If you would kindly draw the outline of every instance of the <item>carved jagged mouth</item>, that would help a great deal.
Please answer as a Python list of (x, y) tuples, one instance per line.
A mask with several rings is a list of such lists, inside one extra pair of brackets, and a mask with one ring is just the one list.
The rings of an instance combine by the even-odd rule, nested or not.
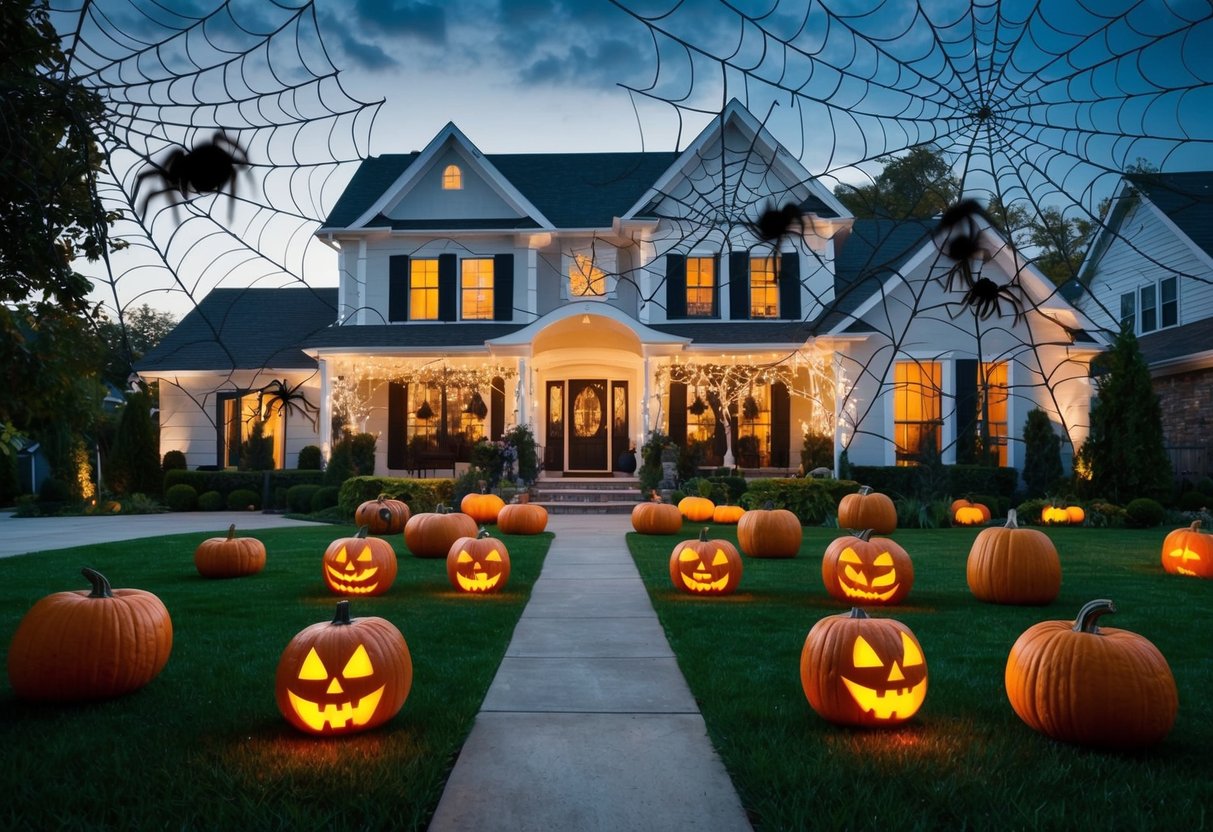
[(715, 581), (711, 581), (711, 573), (705, 573), (697, 572), (690, 576), (682, 573), (682, 579), (686, 587), (693, 592), (706, 592), (713, 591), (718, 592), (723, 590), (726, 586), (728, 582), (729, 576), (727, 575)]
[[(378, 586), (377, 582), (368, 586), (365, 583), (379, 571), (379, 567), (372, 567), (355, 574), (349, 574), (335, 569), (331, 566), (325, 565), (334, 588), (340, 591), (355, 594), (363, 594), (373, 592)], [(356, 581), (356, 585), (349, 582)]]
[(292, 692), (288, 691), (289, 699), (296, 715), (312, 730), (318, 732), (323, 731), (326, 725), (335, 730), (366, 725), (370, 720), (379, 704), (386, 686), (382, 686), (356, 703), (351, 702), (322, 704), (303, 699)]
[(1182, 567), (1176, 567), (1177, 574), (1189, 576), (1196, 576), (1196, 572)]
[(849, 598), (873, 601), (884, 601), (890, 599), (896, 592), (899, 585), (895, 584), (889, 590), (882, 592), (867, 591), (854, 588), (846, 584), (839, 583), (845, 595)]
[(877, 719), (886, 720), (896, 718), (907, 718), (915, 713), (924, 702), (927, 683), (926, 678), (911, 687), (879, 690), (860, 685), (842, 676), (843, 681), (854, 700), (865, 712), (870, 713)]
[(476, 572), (473, 577), (467, 577), (460, 573), (456, 573), (456, 579), (461, 589), (470, 592), (483, 592), (494, 588), (498, 583), (502, 574), (500, 573), (490, 577), (485, 572)]

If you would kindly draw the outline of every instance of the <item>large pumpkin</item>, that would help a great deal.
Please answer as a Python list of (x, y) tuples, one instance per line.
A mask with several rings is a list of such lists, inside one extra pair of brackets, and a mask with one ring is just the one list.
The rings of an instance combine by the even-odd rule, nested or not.
[(738, 505), (731, 505), (725, 504), (715, 506), (712, 517), (712, 522), (717, 525), (736, 525), (745, 512), (744, 508)]
[(22, 617), (8, 650), (8, 673), (14, 693), (24, 700), (62, 702), (107, 699), (135, 691), (154, 679), (164, 667), (171, 652), (173, 632), (169, 613), (158, 597), (141, 589), (112, 589), (106, 577), (87, 567), (82, 572), (91, 585), (91, 590), (57, 592), (41, 599)]
[(657, 501), (637, 503), (631, 514), (631, 521), (634, 529), (639, 533), (645, 534), (662, 535), (675, 534), (681, 530), (683, 518), (676, 505)]
[(390, 544), (383, 539), (368, 537), (368, 529), (364, 525), (355, 536), (335, 539), (327, 548), (322, 559), (322, 570), (325, 583), (332, 592), (339, 595), (360, 595), (371, 596), (383, 594), (390, 588), (396, 577), (398, 568), (396, 555)]
[(882, 535), (892, 533), (897, 527), (896, 509), (891, 499), (886, 495), (872, 491), (869, 486), (862, 486), (857, 493), (845, 495), (839, 502), (838, 511), (838, 522), (840, 528), (857, 530), (872, 529), (874, 533)]
[(460, 538), (452, 544), (447, 557), (447, 574), (452, 586), (461, 591), (476, 594), (500, 591), (508, 581), (510, 570), (510, 559), (508, 551), (503, 542), (490, 536), (486, 529), (481, 528), (477, 536)]
[(338, 601), (334, 620), (311, 625), (299, 632), (288, 644), (279, 660), (275, 683), (276, 702), (282, 715), (299, 730), (312, 734), (335, 735), (367, 730), (382, 724), (399, 712), (412, 687), (413, 669), (408, 646), (401, 632), (387, 620), (378, 617), (350, 618), (348, 600)]
[(544, 507), (533, 503), (510, 503), (502, 507), (497, 517), (497, 525), (499, 532), (504, 534), (525, 535), (534, 535), (542, 533), (546, 528), (548, 513)]
[(498, 514), (505, 504), (503, 499), (498, 495), (486, 492), (476, 493), (472, 492), (464, 496), (460, 503), (460, 509), (462, 513), (470, 517), (476, 524), (496, 523), (498, 519)]
[(1071, 522), (1071, 516), (1065, 507), (1049, 505), (1043, 508), (1041, 515), (1041, 522), (1046, 525), (1069, 525)]
[(951, 505), (952, 521), (957, 525), (981, 525), (991, 520), (991, 512), (987, 505), (972, 502), (966, 498), (954, 501)]
[(404, 531), (404, 539), (407, 547), (414, 556), (421, 558), (445, 558), (454, 542), (461, 537), (475, 537), (478, 532), (478, 526), (470, 516), (457, 512), (452, 512), (444, 505), (439, 505), (435, 512), (420, 513), (412, 516), (406, 524)]
[(707, 498), (698, 496), (687, 496), (678, 502), (678, 508), (683, 517), (692, 522), (704, 522), (711, 521), (715, 507), (713, 501)]
[(1050, 603), (1059, 594), (1061, 583), (1061, 568), (1059, 556), (1051, 540), (1042, 531), (1018, 527), (1016, 511), (1011, 509), (1005, 526), (988, 528), (979, 533), (971, 546), (966, 565), (966, 575), (969, 588), (975, 597), (983, 601), (1002, 604), (1041, 605)]
[(410, 510), (405, 502), (389, 498), (382, 494), (376, 499), (363, 502), (356, 509), (354, 521), (356, 526), (367, 526), (370, 534), (379, 535), (397, 534), (402, 532), (410, 516)]
[(748, 510), (738, 521), (737, 536), (740, 548), (748, 557), (791, 558), (797, 555), (803, 539), (803, 530), (796, 515), (785, 509), (764, 508)]
[(1213, 535), (1201, 533), (1201, 520), (1196, 520), (1188, 527), (1174, 530), (1166, 536), (1163, 543), (1161, 560), (1164, 570), (1169, 573), (1204, 578), (1213, 578)]
[(266, 550), (264, 544), (256, 538), (247, 537), (241, 538), (236, 537), (236, 525), (231, 524), (226, 537), (215, 537), (204, 540), (196, 549), (194, 555), (195, 566), (200, 575), (207, 578), (230, 578), (256, 574), (264, 568), (266, 561)]
[(837, 538), (826, 548), (822, 562), (822, 578), (826, 589), (833, 597), (855, 604), (891, 605), (900, 603), (909, 593), (913, 583), (914, 571), (910, 557), (904, 549), (890, 538), (871, 537), (871, 529), (856, 535), (848, 535)]
[(800, 671), (802, 687), (811, 706), (821, 717), (838, 724), (867, 727), (895, 725), (911, 718), (921, 707), (927, 691), (927, 667), (921, 647), (910, 628), (895, 620), (871, 618), (860, 609), (853, 608), (849, 613), (824, 617), (809, 632), (802, 649)]
[(670, 558), (669, 565), (671, 580), (675, 588), (694, 595), (727, 595), (735, 591), (742, 577), (743, 566), (740, 554), (731, 542), (721, 539), (708, 539), (708, 527), (702, 527), (698, 540), (687, 540), (675, 545)]
[(1172, 728), (1178, 709), (1177, 689), (1169, 666), (1159, 650), (1145, 638), (1129, 631), (1096, 626), (1099, 616), (1117, 611), (1111, 600), (1101, 599), (1084, 604), (1075, 621), (1047, 621), (1034, 624), (1017, 639), (1008, 658), (1004, 677), (1007, 696), (1014, 711), (1027, 725), (1057, 740), (1106, 749), (1138, 749), (1161, 741)]

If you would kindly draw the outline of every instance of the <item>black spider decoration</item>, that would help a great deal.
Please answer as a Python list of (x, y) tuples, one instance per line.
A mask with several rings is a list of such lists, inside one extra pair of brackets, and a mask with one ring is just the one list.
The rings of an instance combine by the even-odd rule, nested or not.
[(137, 209), (140, 219), (144, 216), (148, 204), (153, 197), (175, 191), (187, 198), (190, 193), (202, 194), (220, 192), (230, 184), (230, 194), (234, 199), (236, 191), (236, 180), (240, 169), (248, 165), (248, 155), (237, 142), (220, 132), (216, 132), (211, 141), (196, 145), (192, 150), (175, 149), (160, 163), (151, 162), (150, 167), (136, 177), (132, 199), (137, 197), (145, 179), (158, 176), (165, 187), (145, 195)]
[(789, 234), (794, 226), (798, 226), (802, 235), (805, 229), (804, 214), (797, 204), (789, 202), (781, 208), (777, 208), (774, 203), (768, 202), (762, 213), (756, 221), (744, 220), (743, 224), (749, 231), (762, 241), (775, 243), (777, 248), (780, 240)]
[(986, 320), (994, 315), (1002, 317), (1001, 301), (1007, 301), (1014, 311), (1013, 324), (1018, 324), (1024, 313), (1022, 303), (1012, 291), (1013, 283), (999, 284), (985, 277), (979, 277), (963, 296), (961, 303), (970, 308), (979, 319)]
[(992, 224), (990, 217), (976, 200), (969, 199), (958, 202), (945, 210), (933, 234), (933, 238), (941, 253), (954, 262), (946, 274), (945, 290), (950, 292), (963, 290), (962, 305), (971, 308), (978, 318), (985, 321), (994, 315), (1003, 316), (1001, 301), (1006, 301), (1014, 311), (1014, 324), (1018, 324), (1024, 313), (1022, 302), (1012, 291), (1015, 283), (1002, 284), (973, 273), (972, 260), (979, 260), (983, 263), (990, 259), (990, 253), (982, 246), (981, 227), (975, 218), (981, 218)]

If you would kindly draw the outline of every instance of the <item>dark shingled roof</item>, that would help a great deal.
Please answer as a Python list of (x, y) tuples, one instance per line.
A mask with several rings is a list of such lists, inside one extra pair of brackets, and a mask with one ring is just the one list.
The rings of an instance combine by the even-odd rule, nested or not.
[(486, 323), (411, 323), (405, 324), (331, 326), (306, 338), (300, 346), (310, 349), (411, 348), (477, 346), (488, 340), (505, 336), (523, 328), (524, 324)]
[(336, 318), (337, 288), (288, 287), (284, 288), (218, 288), (213, 290), (155, 347), (136, 363), (135, 370), (144, 373), (202, 370), (273, 369), (311, 369), (318, 365), (298, 348), (305, 338), (330, 326)]
[(1198, 246), (1209, 256), (1213, 256), (1213, 171), (1196, 171), (1175, 173), (1150, 173), (1128, 174), (1127, 179), (1135, 186), (1170, 219)]
[(1147, 364), (1152, 365), (1158, 362), (1175, 359), (1194, 353), (1213, 350), (1213, 318), (1205, 318), (1183, 326), (1166, 329), (1140, 336), (1138, 340), (1140, 349)]

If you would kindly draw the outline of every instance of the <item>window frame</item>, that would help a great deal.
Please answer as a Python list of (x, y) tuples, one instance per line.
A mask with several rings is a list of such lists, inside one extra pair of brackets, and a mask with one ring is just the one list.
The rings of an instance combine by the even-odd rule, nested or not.
[(1125, 292), (1120, 294), (1120, 323), (1122, 328), (1126, 327), (1131, 331), (1136, 332), (1137, 320), (1137, 294), (1135, 291)]
[(1138, 292), (1139, 313), (1138, 320), (1141, 334), (1147, 334), (1158, 330), (1159, 309), (1158, 304), (1158, 288), (1156, 283), (1152, 282), (1139, 287)]
[[(896, 466), (909, 466), (919, 464), (921, 453), (921, 441), (929, 426), (933, 426), (937, 450), (942, 452), (943, 414), (943, 362), (938, 360), (909, 360), (894, 361), (892, 422), (895, 462)], [(899, 418), (899, 411), (908, 417), (910, 409), (908, 400), (899, 402), (902, 396), (908, 396), (912, 389), (917, 389), (922, 399), (915, 410), (930, 417), (914, 419)], [(906, 426), (905, 438), (909, 438), (910, 426), (917, 426), (918, 444), (911, 448), (908, 442), (902, 443), (902, 426)], [(902, 379), (903, 368), (913, 368), (916, 377), (912, 379)], [(923, 396), (928, 390), (934, 395)]]
[[(761, 320), (776, 320), (780, 318), (780, 290), (777, 261), (775, 257), (765, 256), (763, 257), (751, 257), (749, 261), (748, 310), (750, 319)], [(758, 312), (759, 307), (756, 303), (756, 296), (761, 291), (766, 301), (762, 306), (763, 313)], [(759, 283), (756, 279), (758, 275), (769, 276), (769, 282)], [(768, 314), (767, 310), (774, 309), (773, 314)], [(773, 304), (769, 303), (773, 298)]]
[[(440, 318), (439, 257), (411, 257), (409, 261), (408, 288), (408, 321), (413, 322), (437, 322)], [(427, 280), (431, 277), (430, 264), (432, 264), (432, 285), (417, 286), (415, 282), (419, 276)], [(418, 312), (425, 312), (429, 307), (429, 300), (432, 296), (432, 316), (423, 316)], [(426, 265), (426, 274), (418, 275), (421, 265)]]
[[(459, 260), (459, 285), (458, 289), (459, 305), (458, 316), (460, 321), (493, 321), (495, 316), (495, 257), (470, 256)], [(483, 292), (484, 298), (478, 303), (481, 314), (473, 316), (468, 314), (468, 293)], [(469, 276), (464, 267), (472, 263), (477, 264), (477, 273), (471, 276), (484, 280), (487, 276), (487, 287), (483, 284), (469, 288), (466, 282)]]
[(462, 170), (460, 166), (451, 162), (444, 167), (441, 176), (441, 187), (443, 191), (463, 190), (463, 181)]
[[(717, 302), (719, 277), (716, 255), (688, 255), (685, 259), (686, 318), (718, 318)], [(696, 297), (702, 298), (705, 291), (707, 296), (706, 311), (692, 311), (704, 307), (703, 300), (692, 301), (692, 291), (696, 292)], [(705, 285), (703, 281), (703, 267), (706, 262), (708, 280)], [(692, 286), (692, 273), (699, 281)]]

